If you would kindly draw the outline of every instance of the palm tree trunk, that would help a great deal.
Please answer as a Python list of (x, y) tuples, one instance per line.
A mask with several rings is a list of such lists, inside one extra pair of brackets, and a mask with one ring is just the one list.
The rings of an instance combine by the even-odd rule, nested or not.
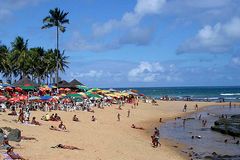
[(59, 28), (57, 25), (57, 50), (56, 63), (57, 63), (56, 66), (56, 82), (58, 88), (58, 59), (59, 45)]

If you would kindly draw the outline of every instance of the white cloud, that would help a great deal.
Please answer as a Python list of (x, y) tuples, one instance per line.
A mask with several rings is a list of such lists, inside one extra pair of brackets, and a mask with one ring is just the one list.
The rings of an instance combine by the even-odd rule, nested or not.
[(103, 72), (101, 69), (100, 71), (94, 70), (90, 70), (89, 72), (81, 73), (71, 73), (71, 77), (74, 78), (99, 78), (103, 76)]
[(112, 19), (102, 24), (94, 24), (93, 27), (93, 35), (96, 36), (101, 36), (106, 35), (106, 34), (111, 32), (115, 29), (121, 28), (125, 28), (132, 27), (138, 25), (141, 20), (147, 15), (151, 15), (158, 14), (161, 12), (161, 9), (166, 2), (166, 0), (137, 0), (137, 3), (133, 11), (131, 12), (126, 12), (122, 17), (120, 20)]
[(240, 39), (240, 18), (238, 17), (233, 17), (229, 22), (225, 23), (218, 23), (213, 26), (209, 25), (204, 26), (201, 30), (199, 30), (196, 36), (188, 40), (184, 43), (178, 48), (178, 53), (190, 53), (201, 52), (220, 53), (224, 53), (230, 50), (234, 46), (233, 44), (238, 42)]
[(128, 72), (128, 80), (132, 82), (155, 82), (163, 80), (166, 81), (178, 81), (181, 79), (174, 65), (172, 64), (165, 66), (165, 67), (158, 62), (152, 62), (154, 63), (148, 62), (140, 62), (140, 64), (136, 67), (132, 69)]

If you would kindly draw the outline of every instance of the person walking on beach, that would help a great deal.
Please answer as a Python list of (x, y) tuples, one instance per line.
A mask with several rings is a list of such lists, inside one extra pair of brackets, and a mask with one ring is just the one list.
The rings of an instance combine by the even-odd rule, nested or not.
[(185, 128), (186, 119), (183, 119), (183, 127)]
[(128, 117), (130, 117), (130, 109), (128, 109), (127, 116)]
[(195, 110), (199, 111), (198, 110), (198, 105), (196, 103), (195, 108)]
[(118, 112), (117, 116), (119, 122), (120, 120), (120, 114)]
[(183, 110), (183, 112), (186, 112), (187, 110), (187, 105), (185, 103)]

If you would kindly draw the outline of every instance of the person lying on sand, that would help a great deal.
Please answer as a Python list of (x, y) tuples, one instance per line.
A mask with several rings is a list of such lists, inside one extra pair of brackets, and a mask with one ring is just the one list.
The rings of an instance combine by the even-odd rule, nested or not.
[(54, 117), (55, 121), (61, 121), (61, 117), (57, 115), (59, 114), (55, 113)]
[(52, 130), (57, 131), (68, 132), (70, 131), (60, 129), (56, 127), (52, 126), (51, 125), (49, 129)]
[(11, 147), (11, 144), (10, 146), (9, 141), (6, 135), (4, 135), (3, 140), (0, 147), (2, 149), (6, 149)]
[(16, 116), (17, 114), (18, 113), (14, 110), (10, 113), (7, 114), (11, 116)]
[(63, 149), (76, 150), (84, 150), (82, 149), (77, 148), (79, 147), (65, 145), (61, 144), (59, 144), (50, 148), (59, 148)]
[(25, 158), (24, 158), (18, 154), (17, 154), (13, 152), (13, 148), (11, 147), (9, 147), (7, 151), (8, 156), (12, 158), (12, 159), (25, 160)]
[(31, 124), (36, 125), (41, 125), (37, 120), (36, 122), (36, 117), (33, 117), (31, 123)]
[(137, 127), (133, 124), (132, 124), (131, 128), (143, 130), (145, 129), (142, 127)]
[(58, 127), (58, 128), (62, 130), (66, 130), (66, 126), (64, 125), (62, 121), (61, 121)]
[(21, 140), (33, 140), (38, 141), (36, 138), (32, 137), (21, 136)]
[(78, 122), (79, 122), (79, 120), (75, 114), (73, 117), (73, 121)]
[(41, 120), (48, 121), (50, 120), (50, 118), (48, 114), (48, 112), (46, 115), (42, 116)]

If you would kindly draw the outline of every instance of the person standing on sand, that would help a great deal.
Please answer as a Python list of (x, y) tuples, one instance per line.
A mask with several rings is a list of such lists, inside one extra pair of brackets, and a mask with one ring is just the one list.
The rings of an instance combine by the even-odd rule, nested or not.
[(117, 116), (119, 122), (120, 120), (120, 114), (118, 112)]
[(195, 108), (195, 110), (199, 111), (198, 110), (198, 105), (196, 103)]
[(185, 103), (183, 110), (183, 112), (186, 112), (187, 110), (187, 105)]
[(127, 116), (128, 117), (130, 117), (130, 109), (128, 109)]

